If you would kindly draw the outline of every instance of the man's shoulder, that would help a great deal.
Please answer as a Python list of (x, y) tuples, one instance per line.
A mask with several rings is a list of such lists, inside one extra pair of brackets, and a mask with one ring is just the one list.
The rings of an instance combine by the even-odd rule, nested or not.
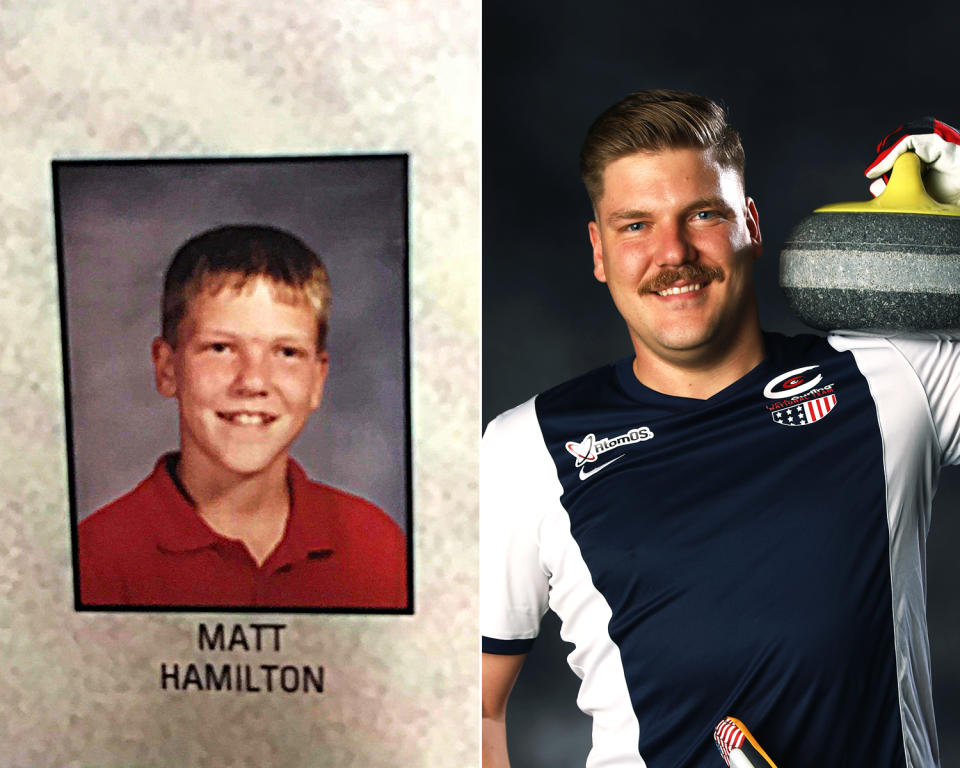
[[(773, 332), (764, 332), (764, 338), (767, 358), (772, 365), (785, 367), (821, 362), (846, 352), (888, 352), (897, 348), (900, 339), (909, 337), (890, 333), (868, 332), (837, 330), (824, 335), (808, 333), (793, 335), (785, 335)], [(927, 338), (918, 334), (915, 338), (922, 343), (927, 343)]]
[(882, 348), (909, 349), (956, 348), (960, 345), (960, 337), (955, 333), (932, 331), (899, 331), (895, 332), (835, 330), (828, 334), (827, 341), (834, 349), (861, 349)]
[(840, 352), (850, 352), (855, 356), (864, 374), (872, 376), (897, 376), (916, 377), (925, 386), (936, 386), (938, 381), (942, 384), (955, 379), (955, 373), (960, 367), (960, 338), (954, 333), (926, 331), (907, 331), (890, 333), (845, 331), (834, 331), (827, 337), (830, 347)]
[(546, 409), (575, 407), (579, 403), (592, 405), (603, 400), (616, 385), (618, 370), (629, 362), (625, 360), (620, 360), (593, 369), (563, 381), (547, 389), (497, 416), (488, 427), (500, 433), (526, 429), (537, 421), (539, 413)]
[(771, 331), (763, 331), (765, 353), (767, 358), (774, 362), (795, 359), (800, 360), (810, 357), (833, 353), (828, 337), (821, 334), (807, 333), (788, 335)]
[(620, 360), (606, 364), (575, 376), (549, 388), (538, 395), (536, 399), (540, 407), (548, 404), (584, 401), (590, 401), (603, 396), (612, 387), (616, 387), (618, 375), (624, 368), (629, 369), (632, 358), (625, 358)]

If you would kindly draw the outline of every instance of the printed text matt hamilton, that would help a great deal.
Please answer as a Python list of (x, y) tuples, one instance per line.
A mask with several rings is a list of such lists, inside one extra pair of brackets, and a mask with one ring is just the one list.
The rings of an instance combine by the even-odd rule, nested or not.
[(221, 623), (210, 625), (201, 621), (197, 629), (197, 648), (201, 651), (220, 653), (265, 654), (273, 663), (210, 662), (198, 663), (161, 662), (159, 672), (160, 689), (171, 691), (212, 691), (244, 693), (320, 694), (324, 687), (324, 667), (319, 665), (281, 664), (277, 655), (281, 653), (282, 633), (286, 628), (286, 624), (257, 623), (225, 625)]

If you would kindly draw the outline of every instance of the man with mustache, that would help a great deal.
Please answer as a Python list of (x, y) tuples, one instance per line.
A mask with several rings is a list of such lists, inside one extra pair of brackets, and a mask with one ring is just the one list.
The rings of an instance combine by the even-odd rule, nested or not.
[(549, 390), (492, 421), (485, 433), (481, 469), (481, 612), (485, 767), (507, 765), (504, 706), (548, 605), (561, 618), (563, 638), (576, 646), (568, 661), (583, 682), (577, 704), (594, 719), (589, 766), (715, 766), (713, 728), (729, 714), (745, 722), (769, 754), (792, 766), (842, 765), (929, 766), (939, 763), (926, 636), (923, 543), (939, 466), (960, 463), (960, 352), (951, 340), (843, 335), (786, 337), (760, 331), (752, 264), (762, 253), (758, 211), (743, 187), (744, 154), (719, 105), (691, 93), (648, 91), (630, 95), (604, 112), (587, 132), (580, 169), (596, 215), (589, 225), (595, 277), (606, 284), (630, 334), (634, 355)]

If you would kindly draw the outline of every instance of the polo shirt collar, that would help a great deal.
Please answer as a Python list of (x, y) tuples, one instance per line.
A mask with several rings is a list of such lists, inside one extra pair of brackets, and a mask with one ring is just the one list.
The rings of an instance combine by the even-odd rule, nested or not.
[(291, 508), (283, 538), (264, 564), (280, 565), (307, 559), (322, 559), (328, 557), (338, 548), (338, 530), (325, 509), (318, 508), (317, 501), (311, 489), (312, 483), (300, 465), (292, 459), (288, 459), (287, 477), (291, 495)]
[[(237, 544), (236, 540), (222, 536), (207, 525), (198, 513), (194, 504), (173, 473), (179, 458), (178, 452), (161, 456), (148, 480), (158, 501), (159, 515), (157, 530), (157, 541), (160, 548), (169, 552), (184, 552), (226, 543)], [(283, 537), (263, 565), (278, 566), (303, 559), (327, 557), (336, 547), (336, 532), (323, 514), (311, 514), (307, 504), (311, 483), (303, 469), (292, 459), (288, 459), (287, 478), (291, 494), (291, 507)]]

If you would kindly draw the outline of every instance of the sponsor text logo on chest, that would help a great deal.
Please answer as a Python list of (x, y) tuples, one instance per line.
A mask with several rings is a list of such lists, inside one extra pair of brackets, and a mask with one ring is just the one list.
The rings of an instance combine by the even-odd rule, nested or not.
[(618, 448), (652, 439), (655, 435), (646, 425), (633, 428), (622, 434), (613, 437), (597, 439), (593, 433), (589, 433), (580, 441), (570, 441), (566, 443), (565, 448), (575, 459), (575, 467), (580, 468), (579, 479), (584, 480), (626, 455), (621, 454), (613, 459), (602, 464), (588, 469), (585, 464), (595, 464), (600, 454)]

